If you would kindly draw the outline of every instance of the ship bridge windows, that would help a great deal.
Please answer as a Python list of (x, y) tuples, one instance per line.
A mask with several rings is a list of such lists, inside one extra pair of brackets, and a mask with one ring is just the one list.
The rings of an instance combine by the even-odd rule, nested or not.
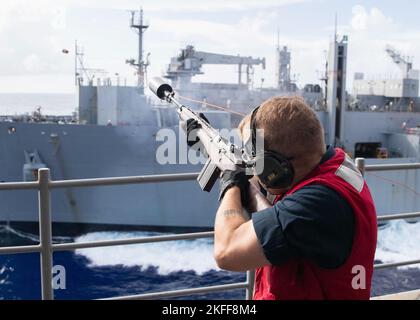
[(321, 87), (317, 84), (313, 85), (314, 84), (306, 84), (304, 88), (304, 92), (311, 93), (321, 93), (322, 91)]
[(382, 147), (382, 143), (378, 142), (370, 142), (366, 143), (356, 143), (355, 148), (355, 158), (368, 158), (366, 159), (378, 158), (378, 152), (383, 149)]

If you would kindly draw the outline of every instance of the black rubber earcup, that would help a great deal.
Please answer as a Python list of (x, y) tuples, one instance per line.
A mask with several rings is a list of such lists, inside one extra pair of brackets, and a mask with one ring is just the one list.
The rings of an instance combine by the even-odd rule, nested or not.
[[(268, 188), (277, 189), (290, 187), (294, 179), (295, 172), (293, 166), (289, 160), (276, 153), (268, 151), (264, 153), (263, 162), (264, 160), (264, 166), (261, 174), (258, 175), (261, 182)], [(262, 161), (261, 157), (259, 160)]]

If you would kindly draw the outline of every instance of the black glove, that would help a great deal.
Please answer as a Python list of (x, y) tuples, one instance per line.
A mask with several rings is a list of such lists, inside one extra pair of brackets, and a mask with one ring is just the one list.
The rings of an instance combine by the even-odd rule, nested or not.
[(220, 181), (220, 190), (219, 201), (221, 201), (228, 190), (234, 187), (239, 187), (241, 191), (241, 197), (242, 205), (246, 208), (248, 204), (249, 192), (249, 181), (253, 176), (247, 176), (244, 169), (239, 169), (235, 171), (225, 171), (222, 175)]
[[(201, 126), (198, 122), (197, 120), (192, 119), (188, 119), (187, 122), (187, 143), (189, 147), (192, 147), (193, 146), (201, 140), (197, 137), (196, 137), (195, 141), (192, 137), (190, 138), (191, 133), (195, 130), (197, 130), (201, 128)], [(200, 113), (199, 115), (201, 119), (202, 119), (209, 124), (209, 122), (208, 120), (203, 113)]]

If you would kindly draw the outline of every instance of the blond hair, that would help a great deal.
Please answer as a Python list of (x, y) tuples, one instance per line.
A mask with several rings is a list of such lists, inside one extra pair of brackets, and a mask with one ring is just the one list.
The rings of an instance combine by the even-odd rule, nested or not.
[[(289, 157), (304, 157), (311, 154), (323, 154), (325, 150), (324, 132), (321, 124), (315, 113), (306, 103), (302, 97), (292, 96), (294, 97), (275, 97), (268, 100), (261, 105), (255, 117), (255, 121), (256, 129), (264, 129), (264, 138), (265, 150), (269, 150), (281, 153)], [(250, 114), (244, 118), (239, 126), (240, 133), (244, 134), (244, 130), (250, 126)]]

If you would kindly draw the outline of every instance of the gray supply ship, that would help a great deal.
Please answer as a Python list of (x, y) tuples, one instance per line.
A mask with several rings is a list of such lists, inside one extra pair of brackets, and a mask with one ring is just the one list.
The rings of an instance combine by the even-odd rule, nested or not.
[[(410, 163), (420, 161), (420, 124), (419, 77), (412, 64), (391, 48), (386, 48), (392, 60), (402, 68), (401, 79), (368, 80), (360, 73), (355, 75), (354, 96), (347, 95), (346, 89), (348, 39), (344, 37), (340, 42), (336, 38), (331, 45), (325, 78), (325, 88), (317, 84), (309, 84), (300, 89), (291, 78), (291, 54), (286, 47), (277, 46), (276, 87), (254, 89), (252, 83), (253, 68), (260, 65), (265, 68), (265, 59), (202, 52), (189, 45), (178, 56), (171, 59), (166, 75), (187, 105), (204, 111), (213, 126), (217, 128), (228, 128), (237, 124), (241, 116), (268, 98), (278, 95), (301, 95), (317, 113), (325, 128), (326, 141), (330, 144), (342, 147), (354, 157), (366, 157), (368, 164)], [(35, 181), (37, 168), (50, 167), (53, 180), (196, 172), (201, 170), (201, 165), (185, 164), (160, 165), (156, 159), (156, 152), (162, 144), (159, 134), (163, 128), (173, 129), (178, 140), (186, 137), (178, 136), (179, 126), (177, 115), (172, 108), (149, 97), (145, 91), (145, 76), (148, 64), (143, 57), (143, 34), (147, 28), (140, 12), (139, 18), (133, 13), (131, 27), (137, 30), (139, 37), (139, 55), (137, 60), (128, 60), (138, 71), (138, 86), (128, 86), (93, 77), (83, 64), (82, 57), (76, 45), (76, 83), (78, 91), (78, 116), (77, 120), (46, 118), (39, 113), (30, 119), (3, 116), (0, 125), (0, 182)], [(215, 211), (217, 207), (217, 192), (204, 193), (195, 182), (177, 182), (151, 185), (56, 190), (52, 192), (52, 216), (55, 234), (86, 232), (95, 229), (120, 229), (131, 228), (149, 230), (209, 229), (213, 227)], [(376, 202), (378, 214), (384, 214), (420, 211), (419, 187), (420, 173), (383, 172), (379, 175), (368, 174), (367, 179)], [(19, 228), (36, 230), (38, 222), (37, 194), (30, 191), (6, 191), (0, 193), (0, 222), (15, 225)], [(193, 83), (193, 76), (200, 74), (203, 64), (223, 64), (238, 65), (238, 84), (208, 83)], [(243, 84), (243, 72), (247, 78)], [(218, 111), (210, 106), (222, 108)]]

